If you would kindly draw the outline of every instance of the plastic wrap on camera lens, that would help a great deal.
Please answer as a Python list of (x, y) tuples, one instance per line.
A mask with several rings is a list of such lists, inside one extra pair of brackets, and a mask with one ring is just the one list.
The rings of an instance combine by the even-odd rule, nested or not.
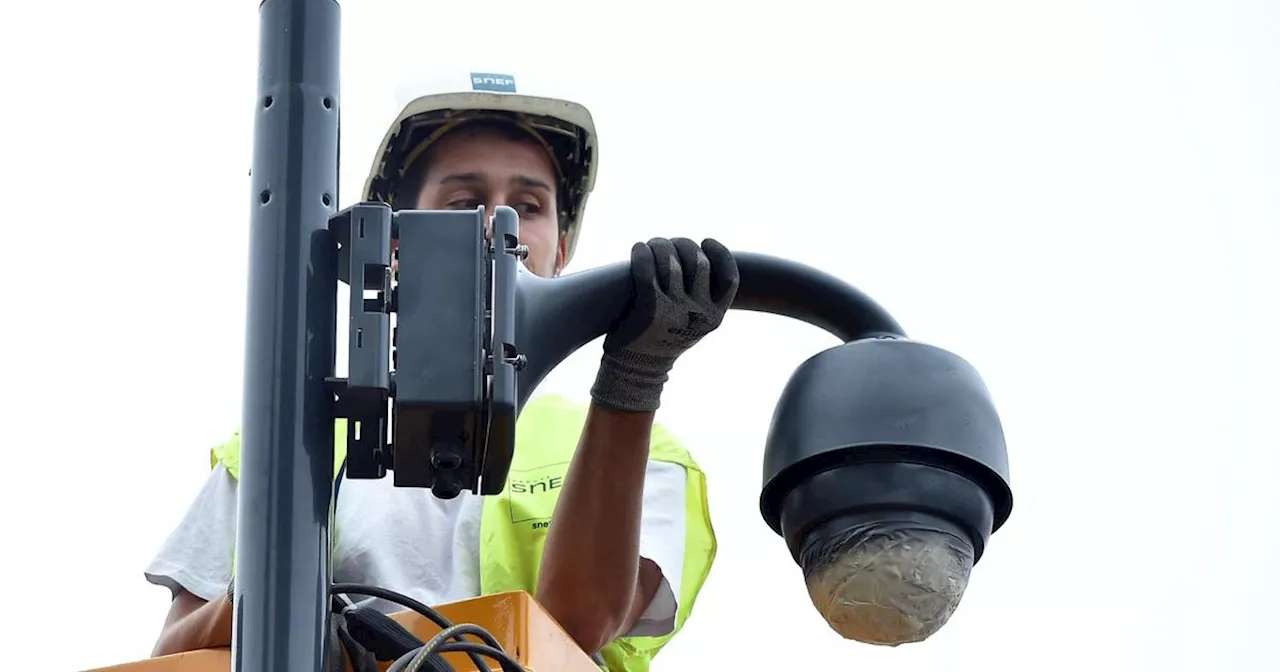
[(925, 640), (942, 628), (957, 608), (965, 590), (974, 561), (974, 550), (969, 540), (949, 532), (915, 523), (881, 523), (851, 527), (839, 536), (805, 549), (801, 557), (801, 565), (812, 602), (833, 630), (845, 638), (867, 643), (892, 646)]

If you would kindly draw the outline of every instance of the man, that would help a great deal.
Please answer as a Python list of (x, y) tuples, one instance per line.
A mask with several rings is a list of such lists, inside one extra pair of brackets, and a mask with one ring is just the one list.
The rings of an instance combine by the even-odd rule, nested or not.
[[(635, 299), (604, 342), (604, 354), (586, 408), (556, 397), (535, 398), (525, 407), (517, 426), (517, 448), (506, 490), (499, 496), (481, 498), (466, 492), (451, 500), (436, 500), (428, 490), (394, 487), (390, 479), (342, 481), (336, 505), (333, 564), (335, 581), (378, 585), (432, 605), (511, 589), (530, 591), (585, 651), (600, 654), (612, 670), (647, 670), (649, 661), (681, 627), (710, 568), (716, 549), (701, 471), (681, 445), (653, 421), (663, 386), (677, 357), (719, 325), (736, 292), (739, 276), (732, 256), (717, 242), (655, 239), (631, 249)], [(571, 258), (596, 172), (597, 143), (593, 121), (585, 107), (567, 101), (517, 94), (512, 77), (474, 74), (454, 91), (418, 97), (407, 104), (384, 138), (365, 188), (364, 198), (388, 201), (395, 209), (492, 209), (506, 204), (520, 213), (520, 241), (530, 249), (525, 266), (540, 276), (556, 277)], [(145, 572), (149, 581), (173, 590), (173, 602), (153, 655), (230, 644), (232, 610), (226, 587), (232, 577), (239, 436), (213, 450), (214, 468), (202, 492)]]

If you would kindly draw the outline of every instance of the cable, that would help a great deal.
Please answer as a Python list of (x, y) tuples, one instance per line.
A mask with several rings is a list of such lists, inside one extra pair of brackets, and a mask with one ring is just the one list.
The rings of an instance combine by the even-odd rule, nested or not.
[[(436, 650), (436, 654), (441, 654), (453, 652), (466, 652), (471, 656), (478, 655), (490, 657), (498, 661), (503, 672), (527, 672), (523, 666), (503, 651), (480, 643), (466, 641), (456, 642), (445, 642)], [(418, 647), (411, 651), (407, 652), (395, 661), (387, 668), (386, 672), (405, 672), (409, 664), (418, 657), (424, 647)], [(444, 664), (449, 671), (455, 669), (442, 658), (436, 658), (438, 662)], [(427, 657), (430, 666), (430, 653)]]
[(331, 594), (352, 594), (378, 598), (394, 603), (412, 610), (433, 622), (442, 629), (447, 629), (453, 625), (450, 621), (434, 609), (412, 598), (396, 592), (374, 586), (350, 583), (333, 584), (330, 591)]
[[(470, 634), (484, 638), (489, 635), (484, 629), (472, 624), (459, 624), (443, 630), (421, 647), (418, 652), (405, 668), (405, 672), (417, 672), (432, 655), (448, 650), (468, 651), (471, 656), (482, 652), (478, 650), (471, 652), (472, 647), (479, 646), (464, 640), (454, 643), (447, 640), (466, 634)], [(523, 667), (504, 653), (500, 646), (489, 646), (484, 649), (493, 649), (493, 651), (483, 651), (484, 655), (489, 655), (499, 660), (504, 671), (511, 672), (523, 672)]]
[[(386, 672), (404, 672), (408, 665), (417, 655), (420, 651), (422, 647), (417, 647), (412, 650), (407, 652), (397, 659), (387, 668)], [(426, 664), (435, 672), (457, 672), (454, 667), (441, 657), (438, 657), (430, 661)]]
[[(463, 634), (471, 634), (481, 639), (484, 644), (500, 653), (504, 653), (501, 644), (486, 630), (479, 626), (471, 624), (455, 625), (436, 610), (414, 599), (394, 591), (369, 585), (349, 583), (340, 583), (331, 585), (330, 594), (352, 594), (379, 598), (410, 609), (439, 626), (442, 630), (432, 641), (454, 638), (459, 643), (470, 644), (463, 638)], [(482, 657), (486, 653), (480, 652), (468, 652), (468, 656), (479, 672), (493, 672)], [(411, 669), (417, 670), (423, 664), (420, 662)], [(446, 632), (451, 634), (443, 638)]]
[(387, 668), (386, 672), (404, 672), (405, 667), (413, 660), (421, 649), (421, 647), (418, 647), (404, 654), (394, 662)]
[(503, 651), (486, 645), (467, 641), (461, 642), (447, 642), (441, 645), (437, 651), (438, 653), (463, 652), (482, 655), (492, 658), (498, 662), (503, 672), (528, 672), (521, 664)]

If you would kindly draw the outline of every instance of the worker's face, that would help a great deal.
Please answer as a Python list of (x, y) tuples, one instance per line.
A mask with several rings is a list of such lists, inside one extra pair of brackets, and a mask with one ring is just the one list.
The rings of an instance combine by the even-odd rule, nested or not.
[[(558, 227), (554, 169), (547, 152), (532, 140), (513, 140), (483, 129), (469, 130), (464, 129), (444, 138), (433, 149), (431, 160), (417, 202), (417, 208), (423, 210), (473, 210), (483, 204), (490, 218), (498, 206), (510, 206), (519, 214), (519, 241), (530, 249), (524, 262), (529, 269), (540, 276), (554, 277), (562, 270), (567, 244)], [(490, 235), (491, 222), (486, 223), (486, 236)]]

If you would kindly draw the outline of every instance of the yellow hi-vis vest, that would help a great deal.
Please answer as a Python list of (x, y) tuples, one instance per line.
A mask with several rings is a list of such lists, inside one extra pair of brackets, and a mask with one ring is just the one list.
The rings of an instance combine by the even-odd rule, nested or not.
[[(564, 479), (586, 418), (586, 407), (556, 396), (543, 396), (527, 402), (517, 421), (516, 445), (506, 487), (501, 494), (484, 498), (480, 527), (480, 590), (482, 595), (519, 590), (534, 594), (548, 527)], [(685, 555), (680, 577), (680, 594), (673, 632), (659, 637), (626, 637), (617, 639), (600, 651), (610, 672), (646, 672), (657, 653), (683, 626), (709, 573), (718, 549), (709, 513), (705, 476), (683, 445), (659, 424), (653, 425), (649, 459), (682, 465), (686, 471), (685, 508), (686, 512)], [(224, 464), (230, 474), (238, 479), (240, 439), (238, 432), (229, 441), (211, 450), (211, 465)], [(346, 420), (338, 419), (335, 428), (335, 479), (345, 459)], [(511, 487), (513, 481), (522, 487)]]

